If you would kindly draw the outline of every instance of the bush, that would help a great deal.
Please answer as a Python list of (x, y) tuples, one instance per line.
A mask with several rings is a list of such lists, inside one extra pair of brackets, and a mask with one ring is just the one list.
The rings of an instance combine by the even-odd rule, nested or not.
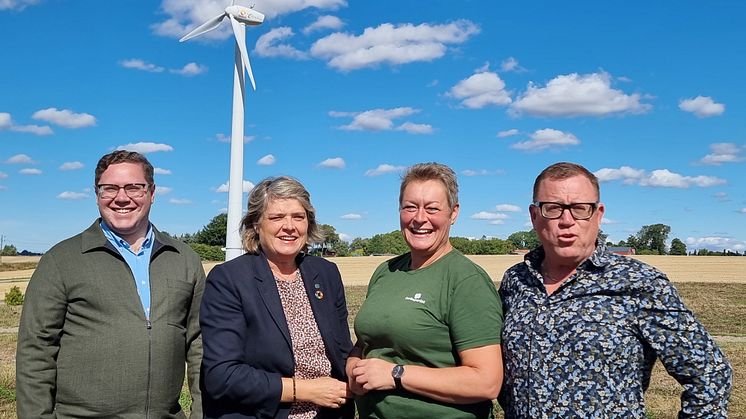
[(200, 243), (189, 243), (189, 246), (199, 255), (202, 260), (213, 261), (221, 261), (225, 260), (225, 253), (220, 246), (212, 246)]
[(22, 292), (18, 286), (13, 286), (5, 295), (4, 302), (5, 300), (6, 305), (11, 306), (17, 306), (22, 305), (24, 300), (24, 296)]

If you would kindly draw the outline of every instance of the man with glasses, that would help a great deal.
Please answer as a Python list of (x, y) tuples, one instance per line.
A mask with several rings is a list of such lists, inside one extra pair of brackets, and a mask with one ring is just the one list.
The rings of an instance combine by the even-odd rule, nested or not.
[(500, 287), (505, 316), (502, 338), (505, 375), (499, 401), (507, 418), (645, 418), (643, 394), (647, 388), (654, 362), (658, 358), (667, 370), (683, 387), (680, 417), (727, 418), (727, 405), (731, 387), (732, 369), (716, 344), (683, 303), (676, 290), (663, 273), (637, 260), (608, 252), (604, 243), (597, 239), (605, 207), (601, 202), (597, 177), (581, 166), (571, 163), (556, 163), (545, 169), (536, 179), (529, 211), (531, 219), (542, 245), (527, 254), (524, 262), (511, 267), (505, 274)]
[(155, 193), (154, 168), (142, 154), (128, 151), (115, 151), (100, 158), (95, 171), (95, 188), (100, 216), (87, 230), (56, 245), (43, 256), (28, 285), (19, 329), (16, 376), (17, 410), (19, 418), (114, 417), (172, 418), (185, 417), (178, 402), (187, 365), (192, 401), (192, 417), (202, 417), (199, 387), (199, 373), (202, 351), (198, 314), (205, 276), (199, 257), (190, 247), (159, 232), (148, 220)]

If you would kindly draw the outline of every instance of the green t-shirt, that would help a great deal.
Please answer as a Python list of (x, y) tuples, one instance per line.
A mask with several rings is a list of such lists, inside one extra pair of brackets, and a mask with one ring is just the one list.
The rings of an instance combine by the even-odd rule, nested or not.
[[(496, 288), (484, 270), (455, 249), (429, 266), (415, 270), (410, 269), (411, 255), (408, 253), (383, 263), (376, 269), (369, 284), (366, 299), (355, 319), (355, 332), (365, 358), (378, 358), (399, 364), (432, 367), (451, 367), (459, 365), (458, 351), (500, 343), (502, 323), (502, 306)], [(446, 404), (405, 391), (372, 391), (356, 400), (360, 418), (485, 418), (491, 416), (492, 403), (488, 401), (466, 405)]]

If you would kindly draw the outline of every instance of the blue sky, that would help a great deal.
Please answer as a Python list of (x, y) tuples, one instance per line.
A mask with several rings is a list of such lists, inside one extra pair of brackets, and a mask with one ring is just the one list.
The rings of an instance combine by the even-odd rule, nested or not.
[[(366, 237), (398, 229), (397, 201), (400, 170), (412, 164), (431, 160), (448, 164), (459, 174), (461, 211), (452, 235), (506, 237), (513, 232), (530, 229), (527, 213), (533, 179), (545, 166), (558, 161), (580, 162), (599, 176), (607, 213), (602, 228), (616, 243), (648, 224), (665, 223), (690, 248), (746, 250), (746, 89), (742, 88), (746, 65), (746, 5), (736, 1), (708, 2), (553, 2), (435, 1), (255, 0), (255, 8), (267, 15), (263, 25), (247, 29), (247, 43), (258, 89), (246, 97), (245, 178), (248, 186), (269, 175), (290, 175), (299, 178), (310, 191), (321, 222), (333, 225), (343, 238)], [(226, 21), (217, 31), (181, 44), (178, 38), (224, 9), (228, 1), (166, 0), (160, 1), (0, 0), (0, 234), (19, 249), (41, 251), (87, 227), (97, 214), (92, 188), (94, 167), (100, 156), (119, 147), (144, 151), (157, 169), (158, 190), (151, 218), (158, 227), (173, 234), (195, 232), (226, 208), (234, 41)]]

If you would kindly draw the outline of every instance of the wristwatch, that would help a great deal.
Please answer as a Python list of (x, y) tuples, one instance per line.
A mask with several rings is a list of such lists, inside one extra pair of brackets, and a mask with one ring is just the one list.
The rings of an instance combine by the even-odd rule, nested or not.
[(393, 367), (391, 374), (394, 380), (396, 390), (403, 390), (401, 379), (405, 371), (403, 365), (398, 364)]

